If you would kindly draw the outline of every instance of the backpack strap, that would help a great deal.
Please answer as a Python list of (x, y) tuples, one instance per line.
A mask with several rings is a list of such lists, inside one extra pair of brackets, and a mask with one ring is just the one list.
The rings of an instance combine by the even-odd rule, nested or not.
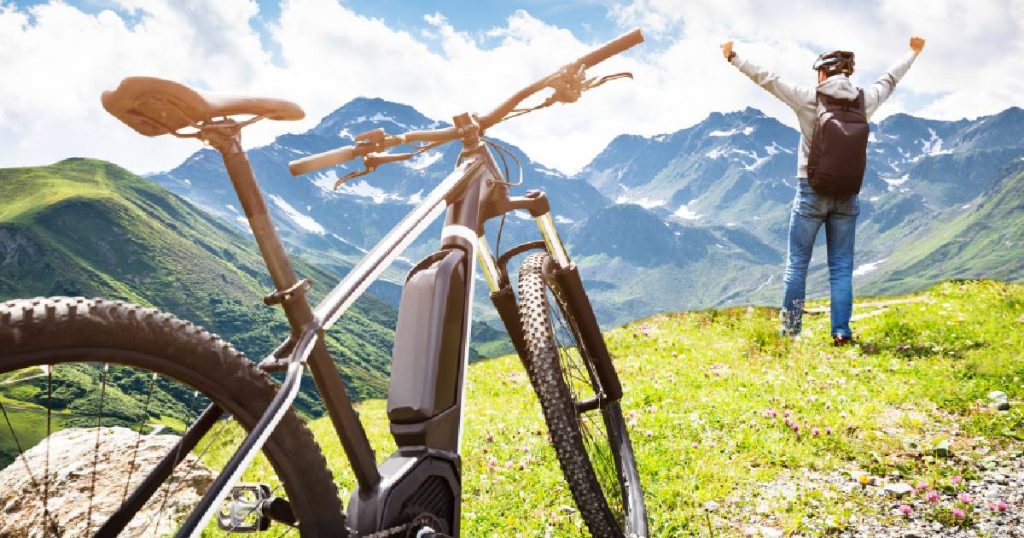
[(828, 110), (828, 106), (830, 97), (819, 90), (817, 92), (816, 90), (817, 116), (819, 118)]

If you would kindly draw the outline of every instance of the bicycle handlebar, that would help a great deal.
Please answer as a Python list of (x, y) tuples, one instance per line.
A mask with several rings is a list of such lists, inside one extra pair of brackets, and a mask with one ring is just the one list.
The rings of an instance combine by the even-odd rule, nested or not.
[(355, 147), (347, 146), (325, 152), (308, 156), (289, 162), (289, 170), (292, 175), (299, 175), (307, 173), (333, 165), (343, 163), (351, 160), (359, 156)]
[(549, 86), (561, 76), (575, 74), (581, 67), (585, 69), (593, 66), (623, 51), (644, 41), (642, 31), (638, 28), (599, 47), (568, 65), (522, 89), (504, 102), (498, 107), (488, 114), (479, 118), (478, 122), (483, 131), (499, 122), (521, 102), (535, 93)]
[[(552, 87), (564, 77), (572, 76), (644, 41), (644, 37), (641, 30), (637, 28), (610, 41), (555, 72), (542, 78), (520, 90), (488, 114), (476, 117), (481, 133), (501, 121), (523, 101), (532, 95), (546, 88)], [(289, 163), (289, 169), (292, 175), (300, 175), (333, 165), (344, 163), (373, 152), (379, 152), (403, 143), (418, 142), (442, 143), (457, 139), (461, 136), (457, 128), (449, 127), (444, 129), (425, 131), (411, 131), (399, 136), (388, 136), (384, 141), (374, 144), (360, 144), (343, 147), (298, 159)]]

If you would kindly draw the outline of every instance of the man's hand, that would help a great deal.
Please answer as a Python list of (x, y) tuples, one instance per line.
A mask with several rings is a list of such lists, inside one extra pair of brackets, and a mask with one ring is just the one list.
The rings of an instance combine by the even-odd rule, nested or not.
[(719, 46), (721, 46), (722, 52), (726, 60), (731, 60), (733, 54), (733, 43), (735, 43), (732, 40), (724, 42)]
[(921, 37), (917, 36), (912, 36), (910, 39), (910, 47), (915, 54), (920, 54), (924, 47), (925, 43), (925, 39)]

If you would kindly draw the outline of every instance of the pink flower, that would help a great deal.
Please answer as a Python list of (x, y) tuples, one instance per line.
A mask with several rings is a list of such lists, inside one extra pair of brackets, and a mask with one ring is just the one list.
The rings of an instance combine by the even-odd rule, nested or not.
[(939, 495), (937, 491), (933, 490), (930, 490), (926, 493), (925, 498), (929, 503), (937, 503), (939, 500)]
[(813, 436), (818, 436), (820, 435), (820, 431), (819, 428), (815, 427), (813, 428), (812, 428), (811, 432)]
[(996, 506), (996, 510), (1000, 512), (1004, 512), (1008, 510), (1008, 504), (1004, 501), (999, 501), (994, 505)]
[(950, 480), (951, 484), (955, 485), (959, 485), (962, 481), (963, 480), (961, 476), (959, 475), (955, 475), (957, 476), (953, 476)]
[(958, 499), (961, 503), (967, 504), (971, 504), (973, 500), (971, 496), (966, 493), (963, 493), (959, 494)]
[(906, 504), (903, 504), (899, 506), (898, 510), (901, 515), (908, 516), (913, 513), (913, 509), (910, 505)]
[(927, 482), (921, 481), (914, 487), (919, 491), (924, 491), (929, 489), (929, 485)]
[(832, 427), (828, 426), (830, 427), (826, 427), (825, 430), (826, 435), (832, 435), (833, 431)]
[(773, 408), (768, 408), (764, 413), (765, 416), (769, 418), (775, 418), (777, 415), (777, 411)]
[(964, 509), (956, 508), (952, 510), (952, 515), (957, 519), (962, 519), (965, 517), (965, 513)]

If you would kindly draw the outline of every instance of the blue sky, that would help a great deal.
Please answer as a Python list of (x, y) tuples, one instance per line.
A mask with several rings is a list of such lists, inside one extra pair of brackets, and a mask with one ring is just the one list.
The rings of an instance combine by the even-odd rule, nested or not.
[(491, 133), (518, 145), (541, 163), (571, 173), (587, 164), (615, 136), (626, 133), (650, 136), (686, 128), (713, 113), (756, 107), (790, 125), (796, 125), (791, 111), (721, 60), (719, 42), (734, 38), (738, 52), (795, 82), (814, 84), (809, 65), (820, 51), (841, 48), (858, 52), (857, 83), (868, 84), (908, 50), (909, 35), (919, 34), (929, 40), (924, 52), (875, 119), (902, 112), (944, 120), (992, 114), (1022, 102), (1024, 74), (1018, 67), (1024, 48), (1024, 0), (945, 0), (793, 1), (741, 0), (579, 0), (568, 2), (527, 1), (263, 0), (257, 5), (250, 0), (0, 0), (0, 146), (0, 166), (47, 164), (71, 155), (109, 159), (141, 173), (172, 167), (196, 149), (192, 143), (170, 139), (145, 140), (124, 128), (100, 109), (97, 96), (126, 76), (143, 74), (178, 80), (204, 90), (280, 97), (293, 100), (306, 109), (308, 119), (292, 124), (264, 122), (247, 131), (247, 146), (266, 144), (284, 132), (300, 132), (356, 96), (381, 97), (413, 106), (430, 117), (446, 120), (459, 111), (486, 111), (516, 88), (552, 71), (612, 37), (639, 25), (648, 42), (591, 70), (594, 75), (631, 71), (636, 78), (604, 86), (573, 105), (555, 107), (499, 126)]

